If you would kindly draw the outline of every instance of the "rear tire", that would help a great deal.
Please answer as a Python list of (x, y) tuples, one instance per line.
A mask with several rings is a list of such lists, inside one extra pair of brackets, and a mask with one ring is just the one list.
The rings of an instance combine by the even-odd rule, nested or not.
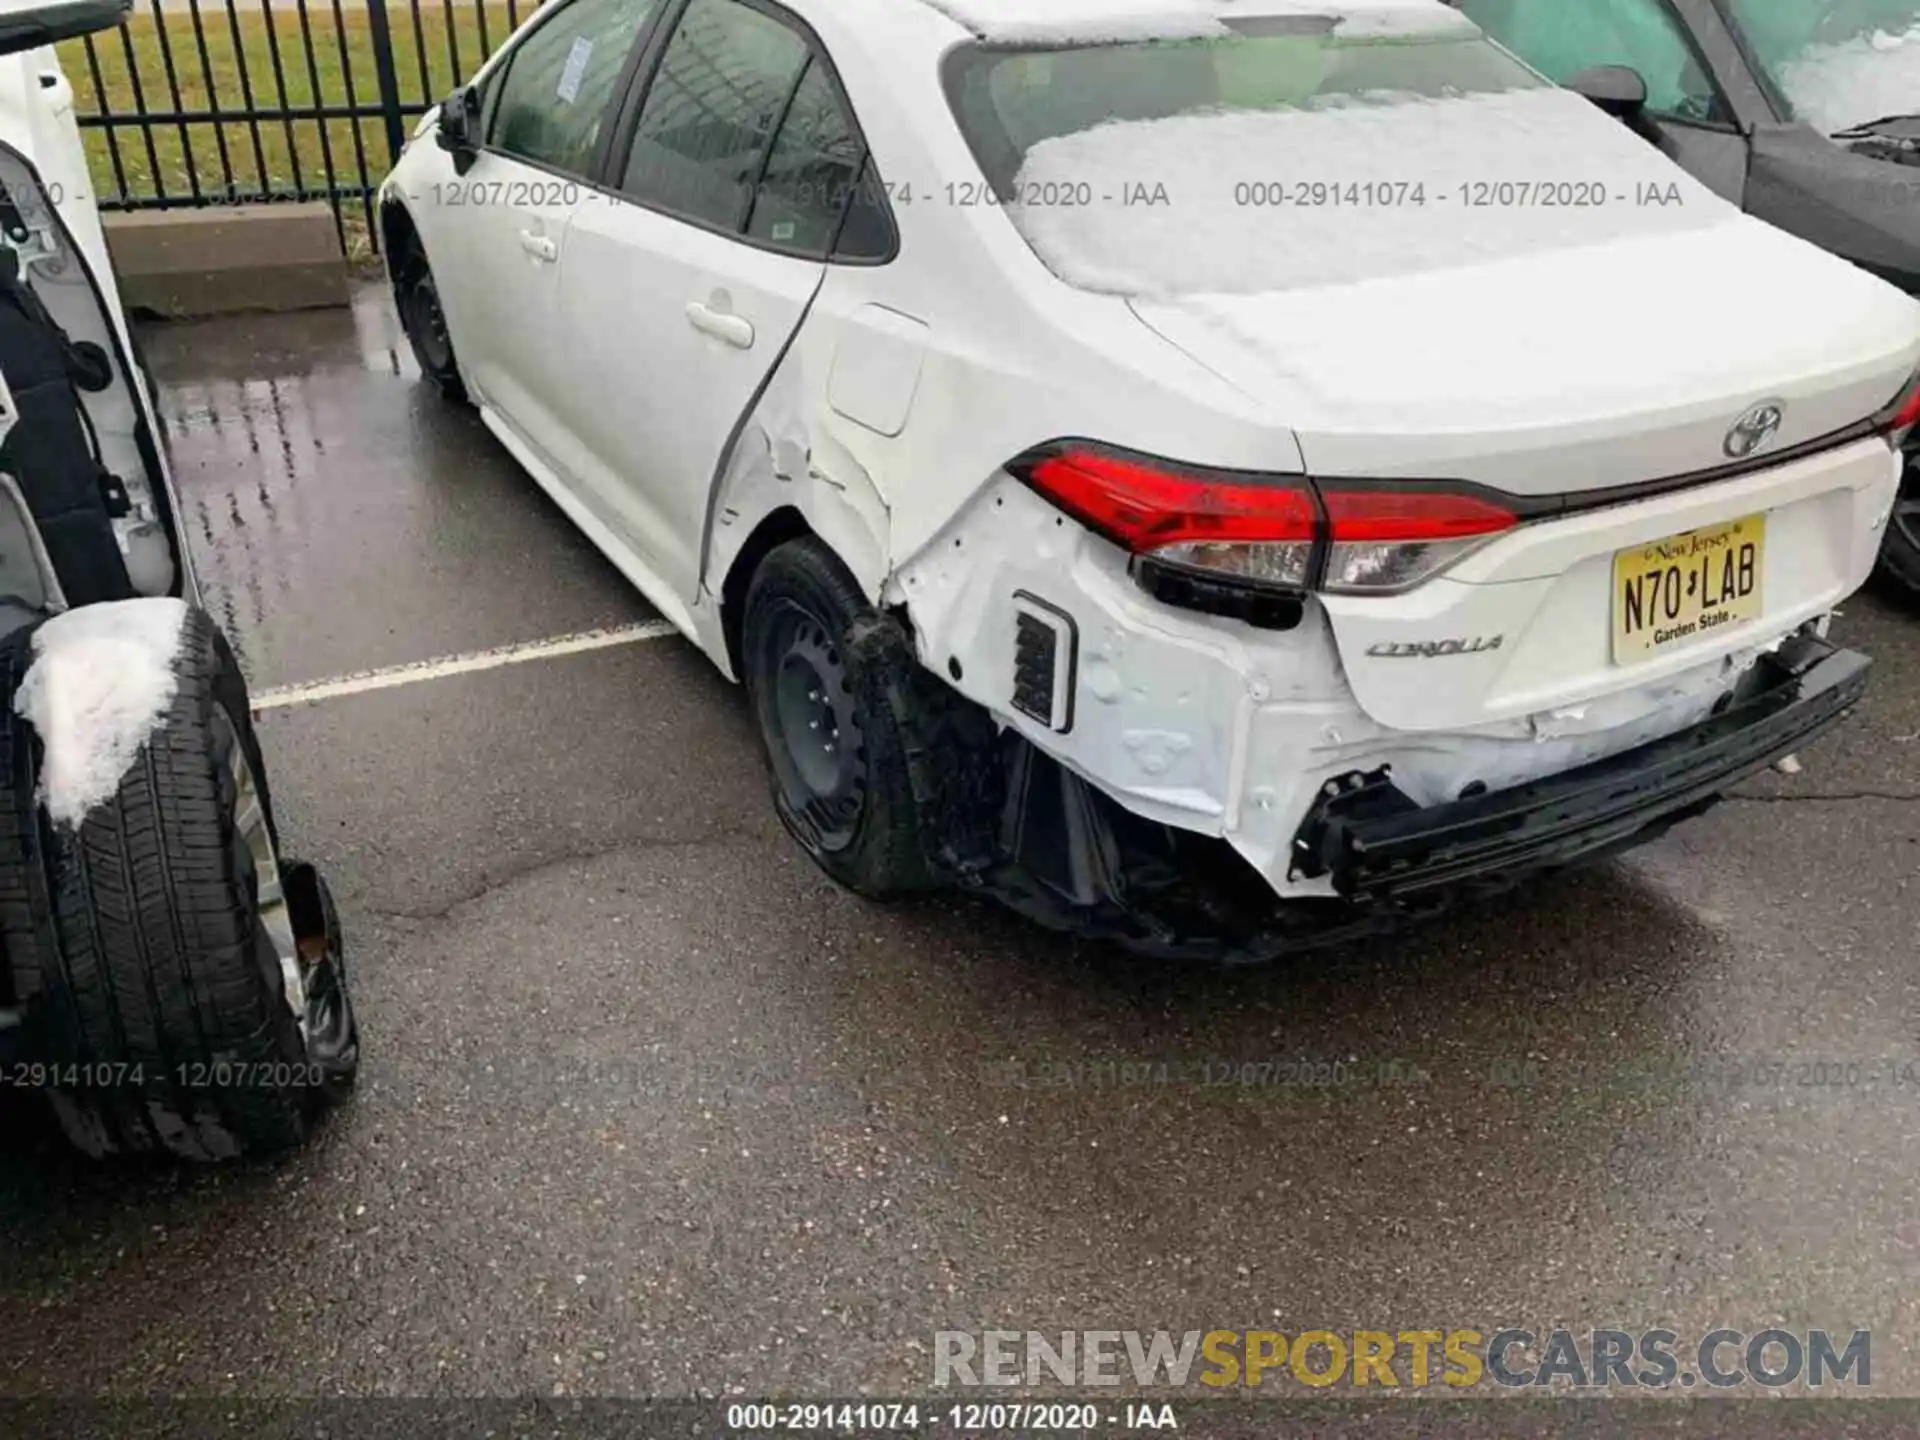
[(1886, 588), (1900, 595), (1910, 604), (1920, 605), (1920, 441), (1915, 441), (1909, 448), (1906, 467), (1883, 544), (1876, 573)]
[(49, 1068), (46, 1094), (70, 1142), (92, 1156), (161, 1152), (199, 1161), (278, 1153), (300, 1145), (324, 1107), (351, 1087), (359, 1046), (336, 924), (317, 875), (280, 860), (243, 678), (224, 639), (203, 612), (189, 609), (182, 628), (173, 700), (114, 794), (73, 826), (56, 826), (34, 800), (42, 746), (30, 725), (12, 715), (10, 697), (33, 660), (29, 631), (0, 645), (0, 683), (10, 700), (0, 731), (0, 921), (13, 993), (25, 1015), (23, 1049)]
[(924, 853), (902, 731), (907, 727), (886, 699), (882, 678), (867, 673), (852, 633), (857, 622), (875, 616), (853, 578), (823, 542), (809, 536), (787, 542), (767, 554), (753, 578), (745, 602), (741, 634), (743, 669), (778, 815), (791, 834), (830, 878), (875, 900), (928, 888), (935, 883)]
[(396, 267), (394, 286), (395, 304), (410, 345), (423, 375), (446, 399), (459, 404), (469, 403), (431, 267), (417, 236), (408, 238), (407, 248)]

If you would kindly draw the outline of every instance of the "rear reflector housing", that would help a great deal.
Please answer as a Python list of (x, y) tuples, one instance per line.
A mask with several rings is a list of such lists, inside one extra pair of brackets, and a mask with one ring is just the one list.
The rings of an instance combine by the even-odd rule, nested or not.
[(1072, 730), (1078, 651), (1077, 624), (1068, 612), (1026, 591), (1017, 591), (1013, 598), (1015, 627), (1014, 646), (1014, 671), (1011, 698), (1012, 707), (1063, 734)]
[(1298, 621), (1298, 606), (1253, 604), (1248, 597), (1297, 596), (1311, 589), (1360, 594), (1388, 594), (1420, 584), (1520, 521), (1516, 513), (1474, 488), (1427, 482), (1316, 482), (1299, 475), (1265, 475), (1187, 466), (1081, 441), (1063, 441), (1025, 453), (1006, 467), (1051, 502), (1137, 557), (1135, 571), (1143, 585), (1165, 601), (1281, 628)]
[(1516, 513), (1470, 491), (1439, 487), (1353, 486), (1321, 485), (1320, 490), (1328, 518), (1329, 552), (1319, 588), (1335, 593), (1391, 593), (1411, 588), (1447, 568), (1491, 538), (1519, 524)]

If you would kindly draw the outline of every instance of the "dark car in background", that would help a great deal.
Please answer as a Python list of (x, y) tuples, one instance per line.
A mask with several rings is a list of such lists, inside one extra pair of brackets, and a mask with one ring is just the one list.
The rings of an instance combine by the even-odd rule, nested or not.
[[(1920, 295), (1920, 0), (1450, 0), (1490, 35), (1553, 80), (1583, 93), (1636, 129), (1715, 191), (1762, 218)], [(1881, 573), (1920, 600), (1920, 440), (1916, 440), (1883, 550)]]

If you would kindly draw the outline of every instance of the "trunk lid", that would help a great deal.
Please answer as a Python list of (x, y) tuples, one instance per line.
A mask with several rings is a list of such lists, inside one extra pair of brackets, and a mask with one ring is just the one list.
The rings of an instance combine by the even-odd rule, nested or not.
[(1731, 428), (1753, 405), (1780, 401), (1781, 424), (1765, 448), (1780, 451), (1836, 433), (1878, 411), (1897, 393), (1920, 357), (1920, 306), (1857, 268), (1758, 222), (1732, 213), (1696, 229), (1549, 251), (1498, 263), (1378, 279), (1342, 288), (1133, 300), (1134, 311), (1157, 333), (1265, 405), (1295, 433), (1310, 472), (1323, 477), (1464, 479), (1520, 495), (1564, 494), (1629, 485), (1726, 466)]
[[(1540, 251), (1510, 260), (1259, 294), (1134, 297), (1133, 310), (1154, 331), (1286, 419), (1315, 478), (1467, 481), (1525, 497), (1549, 497), (1565, 514), (1536, 519), (1404, 595), (1327, 595), (1321, 600), (1355, 699), (1382, 725), (1429, 733), (1507, 724), (1537, 738), (1621, 735), (1689, 693), (1703, 706), (1734, 678), (1725, 661), (1826, 612), (1857, 588), (1870, 569), (1899, 464), (1884, 440), (1872, 437), (1738, 476), (1583, 512), (1581, 494), (1710, 472), (1830, 438), (1885, 408), (1920, 364), (1920, 305), (1848, 263), (1731, 211), (1696, 227)], [(1750, 590), (1722, 612), (1682, 591), (1671, 617), (1627, 631), (1622, 609), (1661, 584), (1623, 558), (1698, 532), (1703, 558), (1674, 569), (1674, 584), (1718, 593), (1724, 556), (1745, 542), (1718, 538), (1717, 526), (1760, 516)], [(1750, 455), (1737, 454), (1741, 426), (1763, 405), (1777, 414), (1778, 428)]]
[[(1015, 190), (1036, 199), (1007, 211), (1042, 260), (1073, 286), (1124, 297), (1144, 324), (1256, 401), (1296, 436), (1312, 473), (1329, 476), (1468, 480), (1525, 495), (1608, 488), (1724, 465), (1729, 427), (1756, 403), (1785, 401), (1771, 448), (1783, 449), (1842, 430), (1884, 406), (1911, 372), (1920, 337), (1920, 306), (1856, 267), (1739, 212), (1621, 124), (1569, 91), (1523, 88), (1446, 99), (1390, 94), (1328, 99), (1312, 110), (1220, 111), (1097, 125), (1032, 147)], [(1163, 197), (1136, 177), (1167, 176)]]
[[(1831, 610), (1862, 584), (1871, 569), (1897, 482), (1900, 459), (1882, 437), (1872, 437), (1725, 480), (1525, 524), (1472, 553), (1446, 573), (1400, 595), (1324, 595), (1320, 600), (1356, 700), (1379, 723), (1405, 731), (1450, 731), (1507, 722), (1518, 735), (1540, 740), (1616, 732), (1685, 693), (1710, 701), (1762, 647)], [(1674, 614), (1662, 614), (1670, 568)]]

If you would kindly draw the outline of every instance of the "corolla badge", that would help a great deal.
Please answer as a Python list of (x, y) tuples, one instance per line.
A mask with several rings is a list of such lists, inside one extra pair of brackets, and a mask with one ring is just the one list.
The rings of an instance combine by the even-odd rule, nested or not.
[(1493, 635), (1425, 641), (1380, 641), (1368, 646), (1367, 655), (1377, 658), (1431, 659), (1452, 656), (1476, 654), (1500, 649), (1504, 641), (1504, 635)]
[(1754, 406), (1739, 417), (1727, 434), (1724, 443), (1725, 455), (1736, 460), (1746, 459), (1757, 453), (1776, 436), (1784, 420), (1785, 401), (1771, 400)]

